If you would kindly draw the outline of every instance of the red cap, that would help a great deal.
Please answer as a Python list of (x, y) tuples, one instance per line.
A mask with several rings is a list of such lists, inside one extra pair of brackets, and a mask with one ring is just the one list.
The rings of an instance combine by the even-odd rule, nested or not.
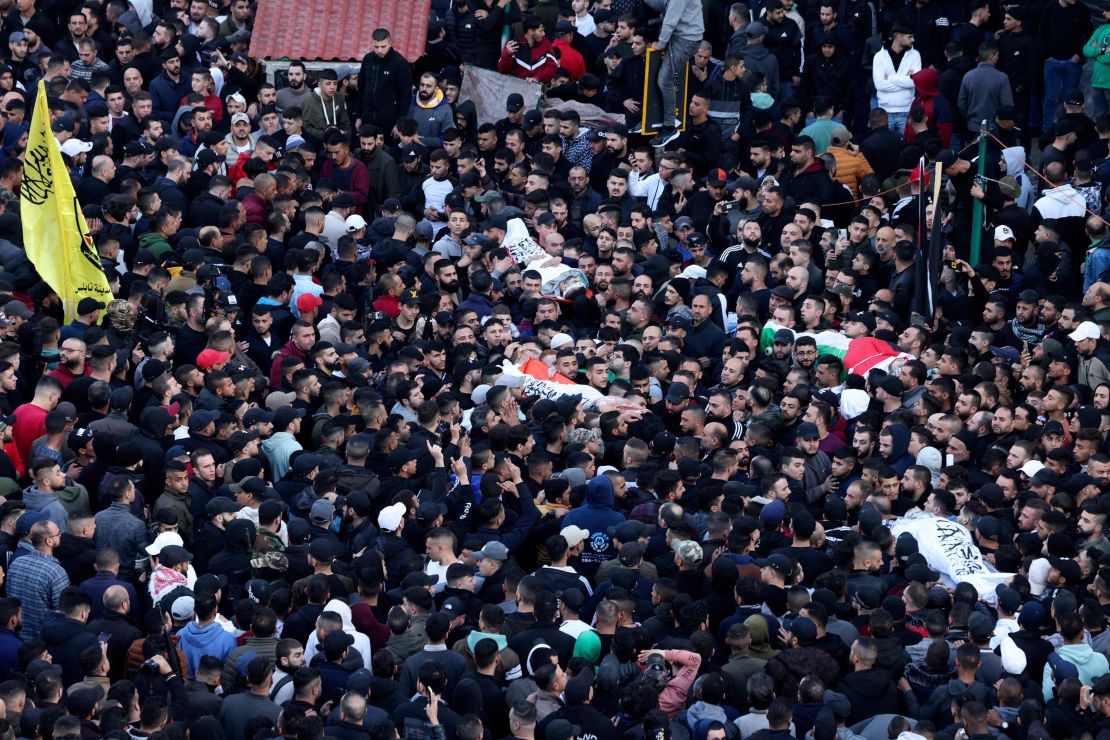
[(323, 303), (322, 299), (315, 295), (310, 293), (304, 293), (299, 296), (296, 303), (298, 310), (302, 312), (310, 311), (319, 308)]
[[(916, 167), (911, 171), (908, 182), (912, 183), (916, 183), (920, 181), (920, 167)], [(928, 185), (932, 173), (928, 170), (926, 170), (925, 184)]]
[(208, 371), (218, 364), (225, 363), (230, 357), (229, 353), (211, 349), (205, 349), (198, 355), (196, 363), (197, 367), (204, 371)]

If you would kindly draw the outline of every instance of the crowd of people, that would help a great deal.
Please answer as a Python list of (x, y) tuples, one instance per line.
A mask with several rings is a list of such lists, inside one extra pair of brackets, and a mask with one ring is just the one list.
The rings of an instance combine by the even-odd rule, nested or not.
[[(1110, 11), (1071, 0), (764, 0), (432, 0), (424, 55), (407, 60), (380, 27), (359, 65), (295, 61), (267, 71), (249, 53), (257, 6), (249, 0), (4, 0), (0, 76), (0, 581), (0, 740), (393, 740), (671, 740), (1027, 740), (1110, 737), (1110, 234)], [(113, 295), (66, 305), (25, 254), (20, 199), (30, 121), (47, 114)], [(462, 78), (478, 68), (542, 85), (540, 106), (507, 92), (503, 117), (482, 121)], [(658, 93), (665, 120), (650, 122), (642, 109)], [(662, 57), (654, 79), (644, 70), (649, 48)], [(49, 111), (33, 110), (42, 84)]]

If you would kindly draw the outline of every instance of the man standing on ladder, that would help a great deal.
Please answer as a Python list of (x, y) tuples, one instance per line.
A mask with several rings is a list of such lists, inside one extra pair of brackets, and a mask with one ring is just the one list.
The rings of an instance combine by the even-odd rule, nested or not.
[[(662, 127), (650, 143), (654, 147), (666, 146), (679, 136), (676, 124), (676, 99), (686, 63), (692, 57), (704, 35), (704, 26), (701, 0), (645, 0), (646, 4), (664, 15), (658, 40), (651, 45), (653, 49), (664, 52), (656, 80), (661, 95)], [(686, 101), (682, 100), (681, 105), (685, 106)]]

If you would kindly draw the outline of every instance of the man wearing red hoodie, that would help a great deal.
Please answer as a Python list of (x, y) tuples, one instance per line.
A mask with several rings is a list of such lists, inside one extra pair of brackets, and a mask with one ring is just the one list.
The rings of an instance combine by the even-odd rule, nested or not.
[(553, 47), (554, 53), (558, 60), (558, 64), (570, 74), (572, 82), (576, 82), (587, 70), (583, 56), (577, 50), (572, 47), (572, 40), (576, 32), (573, 24), (566, 20), (560, 20), (555, 24)]
[(507, 42), (498, 64), (498, 72), (509, 74), (525, 79), (545, 83), (550, 81), (559, 65), (552, 51), (553, 47), (545, 37), (542, 21), (534, 15), (528, 14), (523, 16), (522, 24), (523, 30), (522, 36)]

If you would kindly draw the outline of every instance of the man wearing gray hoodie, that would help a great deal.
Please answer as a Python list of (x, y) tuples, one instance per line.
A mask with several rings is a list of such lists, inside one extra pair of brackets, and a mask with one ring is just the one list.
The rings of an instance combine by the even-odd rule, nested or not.
[(68, 513), (58, 496), (57, 492), (65, 488), (67, 484), (66, 476), (55, 460), (43, 457), (32, 460), (30, 469), (33, 479), (32, 485), (23, 490), (23, 499), (27, 506), (28, 511), (42, 511), (47, 513), (49, 519), (63, 532), (67, 531)]
[(679, 134), (674, 124), (679, 79), (685, 64), (692, 57), (704, 35), (704, 26), (701, 0), (645, 0), (646, 4), (664, 15), (658, 38), (650, 48), (665, 52), (657, 75), (656, 82), (661, 93), (662, 127), (650, 144), (655, 147), (665, 146), (675, 140)]

